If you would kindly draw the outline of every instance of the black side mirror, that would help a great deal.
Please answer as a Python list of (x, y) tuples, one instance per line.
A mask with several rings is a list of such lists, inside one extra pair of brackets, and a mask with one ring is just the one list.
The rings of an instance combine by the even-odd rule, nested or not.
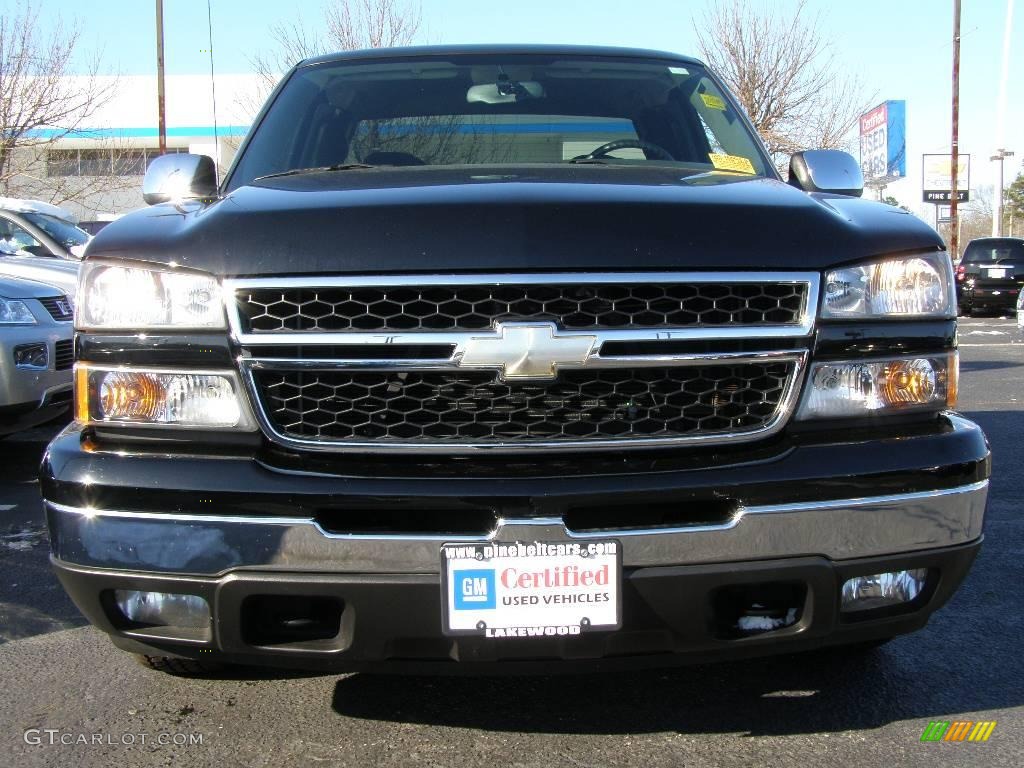
[(216, 168), (211, 157), (204, 155), (179, 153), (160, 156), (153, 160), (147, 169), (143, 182), (143, 199), (149, 205), (176, 200), (217, 197)]
[(859, 197), (863, 194), (864, 184), (862, 172), (856, 160), (848, 153), (836, 150), (808, 150), (795, 153), (791, 159), (789, 173), (789, 183), (808, 192), (825, 192)]
[(53, 258), (54, 254), (49, 251), (50, 250), (43, 245), (36, 245), (32, 246), (26, 246), (21, 249), (33, 256), (38, 257)]

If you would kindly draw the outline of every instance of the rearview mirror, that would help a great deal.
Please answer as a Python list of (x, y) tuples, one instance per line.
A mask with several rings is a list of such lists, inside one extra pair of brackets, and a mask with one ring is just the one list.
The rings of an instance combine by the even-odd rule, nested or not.
[(147, 169), (143, 182), (143, 199), (149, 205), (176, 200), (200, 198), (212, 198), (217, 196), (216, 168), (211, 157), (205, 155), (180, 153), (163, 155), (154, 159)]
[(497, 83), (476, 85), (470, 87), (467, 92), (467, 103), (499, 104), (510, 103), (536, 98), (543, 98), (545, 94), (543, 87), (540, 83), (533, 81), (512, 81), (503, 76)]
[(856, 160), (848, 153), (836, 150), (809, 150), (795, 153), (791, 158), (788, 183), (809, 192), (819, 192), (839, 194), (859, 197), (863, 194), (864, 182), (862, 172)]

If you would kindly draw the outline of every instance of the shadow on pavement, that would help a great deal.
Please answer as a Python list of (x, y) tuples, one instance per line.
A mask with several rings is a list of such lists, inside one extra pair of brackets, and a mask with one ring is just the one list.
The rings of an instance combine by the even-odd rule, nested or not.
[(4, 574), (0, 582), (0, 643), (83, 625), (87, 623), (61, 588), (49, 565), (49, 547), (37, 481), (38, 466), (49, 439), (63, 426), (59, 422), (10, 436), (0, 442), (0, 573)]
[(992, 370), (996, 370), (1020, 368), (1020, 363), (1012, 361), (965, 361), (961, 360), (960, 366), (961, 374)]
[[(950, 654), (947, 644), (933, 641), (921, 648), (918, 634), (873, 652), (843, 654), (841, 650), (656, 672), (611, 675), (535, 678), (415, 678), (357, 675), (342, 679), (336, 684), (332, 707), (338, 714), (356, 718), (510, 732), (531, 732), (552, 734), (741, 733), (752, 735), (787, 735), (875, 728), (900, 720), (953, 717), (956, 713), (1021, 705), (1024, 694), (1012, 685), (993, 689), (948, 667), (941, 660)], [(1020, 678), (1024, 667), (1016, 661), (1006, 675)]]

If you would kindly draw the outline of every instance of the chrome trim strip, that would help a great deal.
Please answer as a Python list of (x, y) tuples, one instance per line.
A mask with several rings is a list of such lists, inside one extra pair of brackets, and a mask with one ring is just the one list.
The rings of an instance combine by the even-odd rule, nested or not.
[[(805, 284), (807, 289), (799, 323), (735, 328), (634, 329), (601, 331), (607, 340), (760, 338), (796, 337), (809, 335), (813, 329), (818, 307), (820, 288), (820, 274), (816, 272), (706, 272), (540, 273), (533, 272), (523, 274), (379, 275), (236, 278), (222, 280), (230, 329), (234, 338), (242, 345), (277, 344), (419, 344), (450, 343), (453, 336), (479, 336), (486, 331), (428, 332), (379, 332), (243, 333), (236, 295), (238, 290), (248, 288), (387, 287), (417, 286), (488, 285), (662, 283), (672, 282)], [(564, 335), (575, 333), (593, 336), (593, 331), (582, 329), (578, 331), (559, 331)]]
[(370, 275), (310, 276), (243, 278), (227, 278), (222, 282), (230, 288), (258, 288), (359, 287), (389, 287), (415, 285), (452, 285), (585, 284), (683, 282), (733, 282), (754, 283), (761, 282), (794, 283), (817, 281), (819, 273), (810, 271), (769, 271), (759, 272), (713, 271), (591, 272), (557, 272), (549, 273), (532, 271), (523, 273), (392, 274)]
[(772, 514), (786, 512), (798, 512), (819, 509), (841, 509), (882, 504), (898, 504), (925, 500), (948, 496), (955, 496), (987, 489), (989, 485), (989, 480), (983, 480), (972, 484), (946, 489), (931, 491), (863, 497), (848, 499), (777, 504), (773, 505), (759, 505), (740, 510), (745, 514)]
[[(763, 427), (739, 432), (713, 433), (655, 438), (618, 438), (602, 440), (517, 441), (481, 443), (455, 442), (389, 442), (381, 440), (361, 441), (320, 440), (290, 437), (279, 431), (272, 422), (256, 385), (253, 366), (242, 360), (243, 376), (257, 420), (264, 431), (272, 440), (288, 447), (313, 451), (441, 454), (454, 455), (487, 452), (571, 451), (578, 450), (621, 450), (625, 448), (646, 448), (691, 444), (712, 445), (751, 441), (774, 435), (782, 429), (792, 415), (802, 385), (808, 352), (797, 354), (787, 353), (794, 370), (787, 383), (774, 416)], [(450, 370), (455, 366), (433, 363), (427, 366), (410, 366), (407, 360), (393, 370)], [(709, 362), (704, 360), (686, 363), (685, 358), (683, 364), (700, 364)], [(651, 365), (657, 367), (666, 363), (652, 361)], [(733, 357), (719, 363), (736, 362)], [(631, 365), (638, 358), (629, 358)]]
[[(318, 346), (372, 345), (379, 346), (428, 345), (458, 345), (464, 348), (466, 340), (498, 334), (492, 330), (483, 329), (474, 331), (453, 331), (435, 332), (431, 331), (268, 333), (247, 334), (235, 332), (235, 341), (246, 347), (273, 346)], [(812, 325), (792, 325), (764, 326), (758, 325), (702, 327), (698, 328), (648, 328), (559, 330), (559, 336), (597, 336), (595, 347), (609, 341), (665, 341), (752, 340), (806, 337), (812, 332)]]
[(975, 540), (981, 535), (989, 482), (983, 481), (950, 489), (849, 499), (752, 506), (742, 509), (724, 525), (575, 533), (567, 530), (561, 518), (502, 519), (487, 536), (330, 534), (309, 518), (243, 517), (209, 514), (152, 513), (94, 509), (45, 502), (54, 557), (81, 566), (136, 571), (214, 576), (238, 569), (319, 572), (376, 573), (439, 573), (441, 543), (503, 541), (621, 539), (625, 567), (659, 566), (741, 561), (815, 555), (841, 560), (953, 546)]
[[(598, 354), (591, 355), (583, 364), (560, 363), (557, 369), (562, 370), (661, 367), (677, 367), (752, 362), (792, 362), (805, 359), (807, 353), (803, 350), (780, 350), (776, 351), (666, 355), (646, 355), (603, 357)], [(456, 353), (448, 358), (414, 360), (402, 359), (377, 359), (371, 358), (343, 359), (239, 358), (238, 363), (245, 369), (282, 371), (295, 370), (468, 370), (498, 370), (498, 367), (470, 366), (461, 365)], [(544, 381), (544, 379), (530, 379), (526, 381)]]

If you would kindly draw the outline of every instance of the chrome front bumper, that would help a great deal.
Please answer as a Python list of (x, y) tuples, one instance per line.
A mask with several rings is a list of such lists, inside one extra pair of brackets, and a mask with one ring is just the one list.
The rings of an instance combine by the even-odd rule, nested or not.
[(53, 555), (60, 562), (79, 566), (168, 574), (215, 576), (235, 570), (369, 574), (438, 574), (440, 567), (439, 547), (443, 542), (520, 541), (560, 541), (596, 538), (621, 540), (625, 567), (664, 566), (737, 562), (818, 555), (837, 561), (942, 548), (975, 541), (981, 536), (988, 484), (987, 480), (944, 490), (838, 500), (744, 507), (724, 525), (670, 529), (619, 530), (584, 534), (568, 531), (560, 518), (504, 519), (486, 538), (445, 535), (339, 535), (325, 532), (312, 518), (222, 516), (213, 514), (173, 514), (101, 510), (45, 502)]

